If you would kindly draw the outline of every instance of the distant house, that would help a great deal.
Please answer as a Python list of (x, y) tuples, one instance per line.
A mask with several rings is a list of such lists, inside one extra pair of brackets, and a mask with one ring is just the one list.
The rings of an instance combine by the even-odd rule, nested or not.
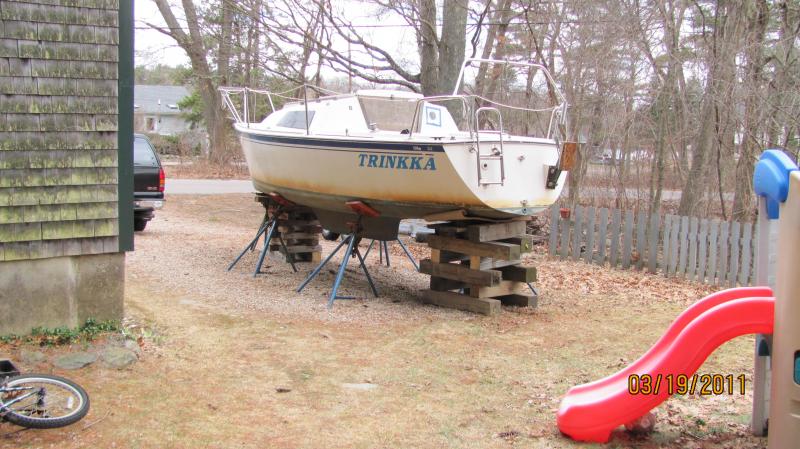
[[(612, 149), (608, 148), (604, 149), (596, 148), (594, 153), (591, 157), (590, 162), (596, 164), (619, 164), (624, 158), (624, 152), (620, 149)], [(643, 149), (631, 149), (629, 155), (629, 160), (634, 162), (647, 161), (650, 157), (650, 153)]]
[(136, 132), (163, 135), (175, 135), (191, 130), (191, 124), (184, 116), (178, 105), (179, 101), (191, 95), (187, 87), (179, 86), (147, 85), (135, 85), (134, 90), (134, 126)]

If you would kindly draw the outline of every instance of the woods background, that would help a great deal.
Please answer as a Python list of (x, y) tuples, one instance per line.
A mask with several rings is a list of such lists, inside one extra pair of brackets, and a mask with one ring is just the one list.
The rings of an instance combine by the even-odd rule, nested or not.
[[(486, 0), (478, 1), (456, 0), (213, 0), (209, 2), (152, 0), (167, 25), (141, 22), (137, 26), (155, 29), (172, 38), (186, 53), (192, 67), (174, 69), (162, 66), (137, 68), (137, 83), (164, 81), (191, 83), (196, 93), (188, 107), (201, 118), (209, 133), (211, 160), (225, 164), (239, 153), (216, 88), (222, 84), (285, 90), (307, 83), (343, 92), (361, 87), (399, 86), (428, 95), (451, 93), (464, 56), (540, 62), (553, 73), (570, 103), (569, 116), (571, 137), (583, 143), (578, 169), (570, 173), (567, 202), (610, 206), (654, 212), (664, 209), (678, 214), (748, 221), (755, 215), (755, 198), (752, 192), (752, 169), (763, 148), (781, 148), (797, 160), (800, 107), (798, 48), (800, 29), (800, 1), (752, 0), (686, 1), (646, 0)], [(482, 67), (466, 90), (492, 99), (502, 96), (524, 103), (529, 100), (516, 79), (505, 72)], [(417, 39), (413, 57), (397, 48), (381, 47), (370, 37), (376, 32), (390, 33), (399, 25), (383, 25), (386, 17), (399, 18)], [(353, 11), (374, 14), (374, 23), (353, 25)]]

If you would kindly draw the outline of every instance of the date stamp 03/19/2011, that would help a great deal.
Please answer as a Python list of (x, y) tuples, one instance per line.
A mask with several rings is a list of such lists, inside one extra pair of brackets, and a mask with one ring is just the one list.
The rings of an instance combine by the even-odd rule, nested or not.
[(703, 395), (724, 395), (745, 394), (746, 377), (743, 373), (737, 376), (731, 374), (696, 374), (690, 375), (680, 374), (676, 375), (670, 374), (666, 375), (658, 374), (654, 375), (646, 374), (628, 376), (628, 393), (632, 395), (657, 395), (664, 392), (669, 395), (692, 395), (696, 394)]

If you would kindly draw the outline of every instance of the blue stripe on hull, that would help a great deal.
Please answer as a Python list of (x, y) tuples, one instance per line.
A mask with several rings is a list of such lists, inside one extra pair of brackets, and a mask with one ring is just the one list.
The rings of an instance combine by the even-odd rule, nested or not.
[(356, 140), (335, 140), (323, 139), (316, 137), (308, 137), (276, 136), (244, 132), (240, 131), (242, 137), (255, 141), (269, 143), (288, 144), (321, 149), (327, 149), (356, 150), (360, 151), (369, 150), (387, 150), (407, 152), (411, 153), (430, 152), (444, 152), (443, 145), (434, 145), (415, 143), (399, 143)]

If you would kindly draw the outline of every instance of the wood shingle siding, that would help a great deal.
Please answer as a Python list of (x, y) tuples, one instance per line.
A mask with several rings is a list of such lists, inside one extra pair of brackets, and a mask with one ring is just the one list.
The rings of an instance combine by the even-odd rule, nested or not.
[(4, 0), (0, 2), (0, 261), (118, 252), (118, 126), (118, 84), (119, 2), (115, 0), (44, 0), (35, 2)]

